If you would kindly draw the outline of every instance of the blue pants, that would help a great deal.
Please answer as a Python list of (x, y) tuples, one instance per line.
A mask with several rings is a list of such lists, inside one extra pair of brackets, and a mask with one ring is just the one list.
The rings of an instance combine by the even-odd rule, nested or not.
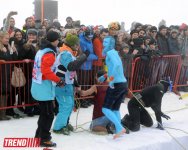
[(59, 105), (59, 111), (56, 117), (54, 125), (53, 130), (59, 130), (61, 129), (67, 125), (67, 121), (71, 114), (74, 106), (74, 97), (72, 96), (63, 96), (62, 94), (60, 95), (56, 95), (56, 98)]
[(103, 116), (98, 118), (97, 118), (93, 120), (92, 121), (90, 125), (90, 126), (91, 131), (93, 128), (97, 126), (101, 126), (106, 127), (108, 123), (112, 122), (105, 116)]

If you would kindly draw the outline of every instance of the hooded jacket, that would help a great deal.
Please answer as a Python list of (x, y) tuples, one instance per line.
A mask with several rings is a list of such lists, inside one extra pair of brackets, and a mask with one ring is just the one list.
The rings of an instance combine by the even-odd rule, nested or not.
[(109, 82), (110, 86), (113, 86), (114, 83), (127, 82), (127, 81), (124, 75), (123, 67), (122, 62), (118, 53), (114, 48), (115, 46), (115, 41), (113, 37), (109, 36), (108, 36), (104, 39), (103, 44), (104, 48), (103, 51), (103, 55), (106, 55), (105, 61), (108, 68), (108, 77), (113, 77), (113, 80)]
[(82, 70), (92, 70), (93, 60), (97, 60), (99, 58), (94, 54), (92, 41), (88, 41), (83, 34), (82, 32), (79, 36), (80, 42), (80, 46), (82, 51), (85, 52), (87, 49), (90, 53), (88, 58), (87, 59), (87, 60), (81, 67)]

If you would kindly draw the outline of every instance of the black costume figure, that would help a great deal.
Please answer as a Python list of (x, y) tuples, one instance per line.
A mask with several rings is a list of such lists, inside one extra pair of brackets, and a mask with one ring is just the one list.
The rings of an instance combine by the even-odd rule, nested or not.
[(163, 98), (164, 93), (166, 93), (170, 84), (169, 82), (164, 80), (160, 80), (156, 85), (143, 89), (139, 94), (141, 98), (137, 98), (137, 96), (134, 96), (128, 103), (128, 108), (129, 116), (127, 113), (122, 120), (122, 124), (127, 127), (132, 131), (136, 131), (140, 130), (140, 124), (146, 126), (146, 127), (150, 127), (154, 124), (153, 123), (151, 116), (149, 114), (143, 107), (151, 107), (154, 112), (155, 112), (156, 119), (158, 122), (158, 126), (156, 127), (162, 130), (164, 129), (162, 125), (162, 121), (161, 117), (168, 119), (166, 120), (170, 119), (170, 117), (164, 114), (161, 110), (162, 96)]

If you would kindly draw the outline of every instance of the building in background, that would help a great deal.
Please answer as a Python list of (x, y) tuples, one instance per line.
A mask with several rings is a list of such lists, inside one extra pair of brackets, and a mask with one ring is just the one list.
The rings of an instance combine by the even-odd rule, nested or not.
[(50, 0), (34, 0), (33, 5), (34, 3), (34, 14), (35, 12), (34, 16), (36, 21), (40, 22), (44, 20), (45, 19), (47, 19), (51, 21), (52, 22), (53, 20), (58, 18), (58, 1)]

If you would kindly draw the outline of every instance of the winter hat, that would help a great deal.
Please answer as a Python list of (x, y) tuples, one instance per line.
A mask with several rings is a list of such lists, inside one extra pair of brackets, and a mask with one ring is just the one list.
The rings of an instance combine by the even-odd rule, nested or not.
[(135, 29), (141, 26), (142, 28), (142, 24), (140, 23), (136, 23), (135, 25)]
[(129, 49), (130, 48), (128, 44), (124, 43), (122, 44), (121, 45), (122, 50), (123, 49), (128, 48)]
[(156, 41), (153, 39), (152, 38), (148, 44), (149, 45), (156, 45)]
[(135, 38), (137, 39), (133, 39), (134, 45), (136, 47), (140, 47), (144, 42), (145, 41), (141, 38)]
[(36, 35), (37, 36), (38, 35), (38, 31), (35, 29), (28, 29), (27, 31), (27, 35), (30, 34)]
[(111, 22), (108, 26), (109, 31), (110, 30), (114, 30), (117, 31), (121, 29), (121, 24), (120, 26), (119, 22)]
[(185, 30), (187, 30), (188, 29), (188, 25), (184, 23), (182, 23), (182, 24), (179, 28), (180, 31)]
[(66, 44), (68, 44), (68, 46), (72, 46), (80, 44), (79, 43), (79, 39), (77, 35), (74, 35), (70, 33), (69, 32), (66, 36), (65, 41)]
[(53, 42), (59, 39), (60, 36), (59, 35), (56, 31), (51, 30), (47, 32), (47, 36), (46, 37), (49, 42)]
[(87, 26), (84, 30), (84, 36), (91, 38), (93, 38), (94, 35), (93, 28), (92, 26)]
[(150, 39), (150, 40), (152, 39), (148, 36), (145, 36), (144, 39), (144, 41)]
[(58, 29), (60, 29), (61, 25), (60, 22), (56, 21), (54, 22), (53, 22), (52, 26)]
[(149, 31), (151, 32), (156, 31), (157, 33), (157, 27), (156, 26), (152, 26)]
[(173, 33), (178, 33), (178, 30), (176, 29), (172, 29), (170, 33), (172, 34)]

